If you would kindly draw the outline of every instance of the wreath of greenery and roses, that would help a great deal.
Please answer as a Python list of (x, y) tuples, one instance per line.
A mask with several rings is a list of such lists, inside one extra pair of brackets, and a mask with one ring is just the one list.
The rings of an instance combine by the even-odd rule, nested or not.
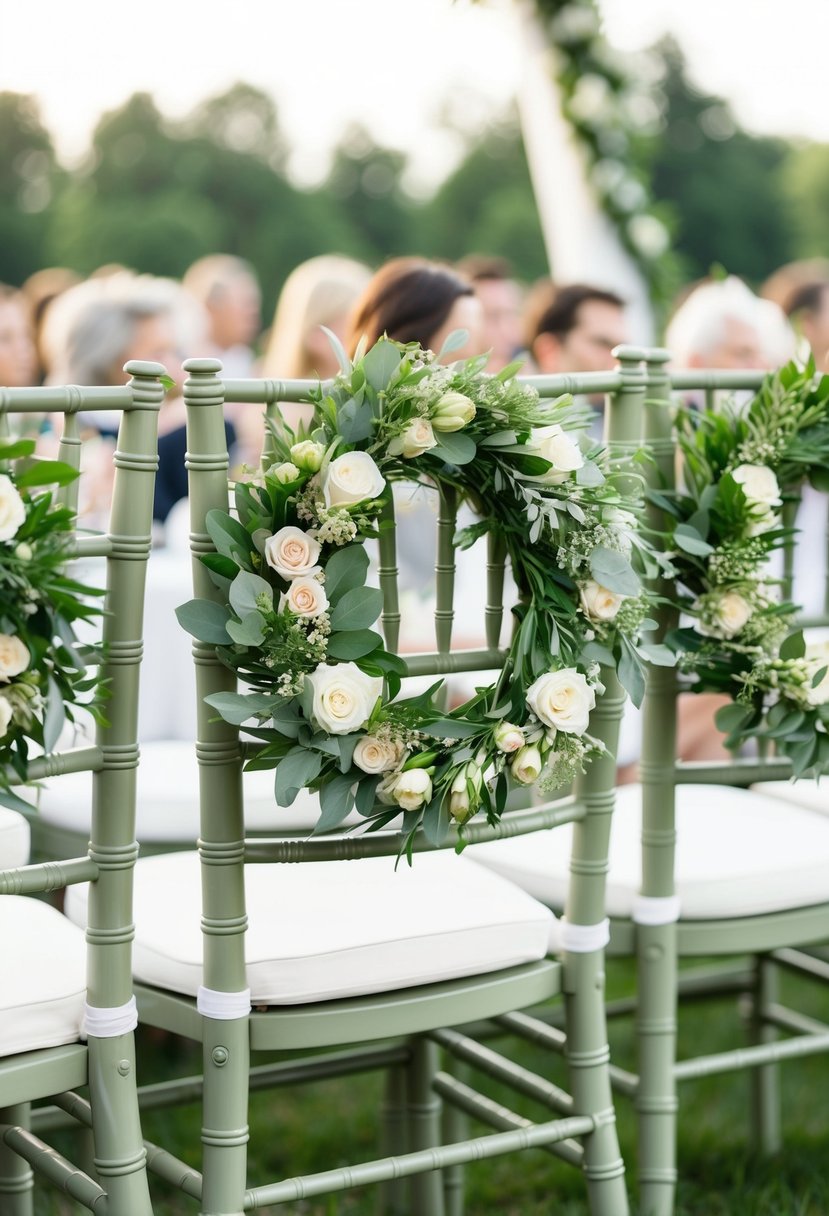
[(829, 377), (816, 375), (813, 361), (803, 368), (793, 363), (768, 376), (746, 410), (727, 402), (715, 410), (681, 409), (676, 430), (683, 460), (683, 488), (673, 495), (654, 491), (650, 497), (665, 511), (669, 524), (665, 539), (675, 571), (678, 608), (689, 620), (665, 639), (679, 657), (679, 667), (695, 676), (694, 691), (726, 692), (735, 702), (720, 709), (716, 721), (731, 748), (753, 738), (771, 740), (779, 752), (791, 759), (794, 775), (829, 773), (829, 642), (806, 642), (796, 627), (797, 605), (780, 600), (780, 580), (771, 579), (768, 566), (771, 554), (792, 541), (792, 530), (783, 525), (783, 501), (795, 498), (804, 480), (823, 491), (829, 490)]
[[(518, 364), (488, 376), (481, 357), (444, 366), (431, 351), (382, 339), (352, 364), (340, 349), (341, 374), (313, 395), (315, 411), (311, 427), (298, 435), (274, 428), (274, 462), (251, 480), (235, 484), (235, 514), (212, 510), (206, 521), (217, 552), (201, 557), (226, 601), (194, 600), (177, 610), (184, 629), (212, 645), (251, 691), (206, 698), (225, 721), (249, 728), (265, 744), (249, 767), (275, 767), (276, 803), (289, 806), (302, 787), (320, 791), (319, 832), (337, 828), (355, 807), (371, 828), (381, 827), (403, 812), (407, 836), (421, 825), (434, 840), (481, 809), (494, 822), (504, 809), (510, 781), (531, 785), (543, 774), (554, 787), (566, 784), (600, 746), (587, 733), (604, 663), (616, 668), (638, 700), (642, 684), (638, 636), (647, 616), (647, 602), (630, 559), (640, 543), (634, 531), (637, 477), (620, 473), (597, 447), (577, 437), (586, 415), (569, 397), (547, 402), (515, 376)], [(382, 611), (383, 592), (366, 584), (369, 561), (364, 541), (382, 534), (393, 481), (404, 479), (450, 488), (480, 514), (480, 521), (456, 534), (455, 545), (466, 547), (490, 530), (501, 536), (520, 595), (506, 666), (497, 682), (449, 713), (436, 702), (439, 682), (421, 696), (397, 699), (406, 666), (372, 627)]]
[(14, 442), (0, 441), (0, 501), (0, 804), (15, 808), (28, 807), (12, 792), (11, 785), (25, 783), (31, 746), (47, 752), (53, 749), (67, 720), (73, 720), (73, 707), (86, 706), (96, 716), (98, 695), (97, 676), (87, 670), (94, 648), (78, 646), (73, 623), (100, 615), (93, 598), (104, 593), (75, 581), (67, 571), (75, 528), (75, 512), (56, 502), (50, 486), (69, 484), (78, 474), (64, 462), (31, 459), (36, 445), (32, 439)]

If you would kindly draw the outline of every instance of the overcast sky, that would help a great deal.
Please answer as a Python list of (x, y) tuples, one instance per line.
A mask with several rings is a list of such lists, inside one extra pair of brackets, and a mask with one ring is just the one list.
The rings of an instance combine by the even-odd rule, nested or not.
[[(0, 54), (0, 88), (37, 94), (61, 155), (68, 161), (83, 151), (98, 117), (137, 90), (153, 92), (162, 111), (176, 116), (241, 79), (271, 92), (278, 103), (281, 123), (295, 150), (290, 167), (301, 181), (312, 182), (324, 174), (329, 150), (350, 120), (365, 123), (379, 141), (409, 150), (422, 185), (432, 184), (447, 172), (459, 153), (458, 141), (440, 129), (440, 113), (448, 95), (454, 113), (472, 130), (501, 109), (514, 94), (521, 67), (512, 0), (278, 0), (235, 0), (233, 5), (152, 0), (122, 4), (107, 0), (20, 0), (4, 7)], [(829, 140), (829, 107), (826, 103), (825, 62), (829, 40), (829, 0), (600, 0), (609, 40), (622, 50), (640, 48), (670, 29), (683, 46), (699, 85), (730, 98), (741, 121), (754, 130)]]

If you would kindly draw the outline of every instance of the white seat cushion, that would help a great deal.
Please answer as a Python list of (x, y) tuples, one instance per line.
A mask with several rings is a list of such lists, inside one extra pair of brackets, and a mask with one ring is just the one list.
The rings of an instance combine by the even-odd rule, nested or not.
[(824, 778), (820, 783), (814, 780), (783, 781), (759, 783), (751, 788), (762, 795), (800, 806), (829, 816), (829, 779)]
[(40, 900), (23, 896), (0, 896), (0, 963), (4, 977), (0, 989), (0, 1056), (70, 1043), (79, 1039), (86, 994), (86, 954), (84, 933), (53, 907)]
[[(724, 786), (684, 785), (677, 789), (677, 834), (676, 886), (683, 920), (716, 919), (757, 915), (829, 902), (829, 820), (804, 809), (748, 791)], [(502, 874), (553, 908), (563, 907), (567, 886), (572, 826), (568, 825), (552, 830), (471, 847), (468, 855)], [(641, 885), (641, 786), (628, 784), (617, 791), (617, 805), (612, 825), (606, 909), (611, 917), (629, 918)]]
[[(30, 845), (30, 830), (28, 821), (24, 816), (8, 808), (0, 807), (0, 869), (17, 867), (25, 864), (29, 861)], [(22, 796), (26, 791), (20, 791)]]
[[(416, 855), (412, 868), (389, 857), (301, 864), (273, 863), (245, 867), (249, 924), (246, 946), (248, 980), (254, 1004), (296, 1004), (385, 991), (495, 971), (546, 957), (555, 919), (548, 909), (485, 868), (451, 853)], [(196, 854), (179, 852), (140, 860), (135, 870), (135, 976), (143, 982), (194, 997), (202, 981), (199, 864)], [(66, 911), (79, 926), (86, 922), (86, 886), (73, 886), (67, 893)]]

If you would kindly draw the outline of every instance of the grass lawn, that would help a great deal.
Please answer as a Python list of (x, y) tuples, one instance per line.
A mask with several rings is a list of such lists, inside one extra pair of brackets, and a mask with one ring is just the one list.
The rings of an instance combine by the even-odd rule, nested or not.
[[(829, 1057), (815, 1057), (789, 1063), (782, 1069), (785, 1147), (780, 1157), (762, 1160), (751, 1153), (746, 1129), (750, 1092), (747, 1074), (727, 1075), (688, 1083), (680, 1089), (679, 1193), (677, 1216), (829, 1216)], [(366, 1076), (253, 1095), (251, 1106), (250, 1180), (253, 1185), (371, 1157), (375, 1151), (374, 1109), (382, 1090), (379, 1076)], [(467, 1171), (467, 1216), (585, 1216), (587, 1210), (581, 1178), (575, 1170), (538, 1151), (476, 1164)], [(746, 1042), (732, 1000), (690, 1006), (680, 1015), (680, 1052), (712, 1051)], [(199, 1110), (193, 1107), (146, 1113), (146, 1136), (198, 1168)], [(146, 1081), (198, 1071), (199, 1050), (171, 1038), (159, 1044), (142, 1031), (138, 1050)], [(376, 1216), (376, 1194), (373, 1189), (261, 1210), (288, 1216)], [(829, 1021), (829, 995), (787, 977), (783, 993), (799, 1007)], [(635, 1193), (635, 1127), (630, 1103), (621, 1097), (617, 1104), (622, 1150), (627, 1164), (631, 1194)], [(197, 1213), (197, 1205), (154, 1180), (155, 1216)], [(611, 1026), (612, 1058), (623, 1067), (633, 1067), (631, 1024), (626, 1019)], [(37, 1216), (73, 1216), (83, 1210), (41, 1187), (36, 1204)], [(519, 1111), (537, 1118), (542, 1112), (490, 1081), (480, 1087)], [(631, 989), (631, 964), (611, 962), (608, 985), (614, 996)], [(538, 1049), (523, 1046), (516, 1051), (522, 1063), (541, 1072), (550, 1064)]]

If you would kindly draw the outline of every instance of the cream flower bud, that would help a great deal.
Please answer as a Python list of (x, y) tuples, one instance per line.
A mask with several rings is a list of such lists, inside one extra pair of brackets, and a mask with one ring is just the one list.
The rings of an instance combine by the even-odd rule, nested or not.
[(10, 478), (4, 474), (0, 474), (0, 541), (10, 540), (16, 533), (25, 520), (26, 514), (25, 505), (21, 496)]
[(595, 706), (595, 693), (583, 674), (572, 668), (550, 671), (537, 679), (528, 689), (526, 698), (528, 706), (545, 726), (553, 727), (565, 733), (582, 734), (587, 730), (590, 713)]
[(412, 811), (418, 809), (432, 798), (432, 785), (431, 776), (425, 768), (416, 768), (400, 773), (391, 791), (395, 802), (404, 810)]
[(559, 484), (565, 481), (569, 474), (583, 467), (584, 458), (577, 442), (557, 424), (533, 429), (527, 451), (548, 461), (553, 467), (537, 479), (544, 484)]
[(280, 464), (272, 466), (268, 472), (268, 476), (272, 478), (282, 485), (288, 485), (298, 480), (300, 476), (300, 470), (294, 463), (288, 462), (284, 462)]
[(697, 611), (702, 611), (704, 615), (694, 623), (696, 631), (702, 635), (726, 640), (735, 637), (746, 625), (752, 614), (751, 604), (738, 592), (728, 591), (719, 596), (709, 593), (704, 600), (698, 599), (693, 606)]
[(391, 742), (372, 735), (365, 735), (356, 744), (353, 755), (353, 763), (364, 772), (371, 774), (387, 772), (395, 767), (399, 758), (398, 749)]
[(474, 419), (476, 412), (475, 404), (466, 396), (458, 392), (450, 391), (441, 396), (434, 408), (431, 418), (432, 427), (439, 432), (453, 432), (461, 429)]
[(264, 554), (267, 564), (282, 577), (289, 580), (299, 576), (309, 576), (317, 564), (321, 551), (321, 545), (308, 533), (295, 526), (286, 526), (265, 541)]
[(288, 591), (281, 596), (279, 604), (280, 612), (286, 607), (296, 616), (307, 618), (314, 618), (325, 612), (328, 607), (328, 599), (324, 589), (317, 579), (305, 575), (292, 580)]
[(589, 620), (596, 622), (607, 622), (615, 619), (625, 597), (608, 589), (594, 580), (589, 580), (579, 586), (579, 592), (582, 609)]
[(521, 727), (507, 721), (501, 721), (494, 731), (494, 739), (496, 747), (504, 753), (511, 753), (516, 751), (524, 745), (524, 735)]
[(31, 658), (29, 650), (17, 636), (13, 635), (0, 634), (0, 682), (7, 682), (27, 669)]
[(537, 781), (541, 773), (543, 764), (540, 750), (536, 745), (522, 747), (514, 756), (511, 767), (511, 772), (514, 779), (521, 784), (530, 785)]
[(27, 562), (31, 560), (33, 555), (33, 551), (30, 545), (25, 542), (21, 542), (14, 548), (14, 555), (19, 561)]
[(424, 418), (419, 417), (412, 420), (407, 428), (402, 434), (391, 441), (388, 449), (390, 455), (401, 455), (407, 459), (416, 458), (437, 445), (431, 422)]
[(301, 470), (312, 473), (316, 472), (320, 469), (325, 453), (325, 446), (310, 440), (303, 440), (291, 446), (290, 455), (291, 461)]
[(325, 477), (323, 487), (323, 495), (326, 506), (347, 506), (378, 498), (384, 490), (386, 482), (372, 457), (367, 452), (351, 451), (338, 457), (329, 464)]

